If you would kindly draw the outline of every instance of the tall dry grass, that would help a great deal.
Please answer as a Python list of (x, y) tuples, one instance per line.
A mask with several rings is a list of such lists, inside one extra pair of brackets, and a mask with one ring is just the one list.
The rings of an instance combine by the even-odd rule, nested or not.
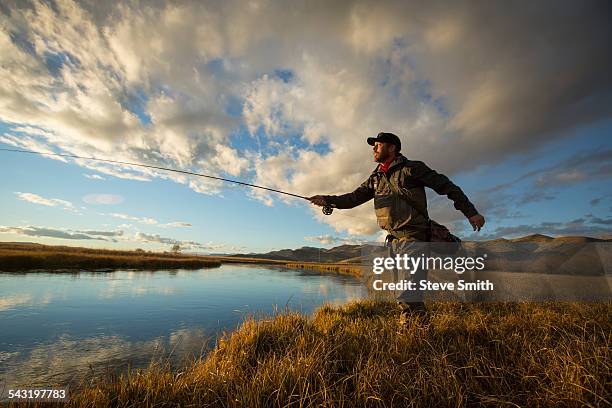
[(324, 306), (310, 318), (294, 313), (282, 313), (264, 320), (247, 319), (237, 331), (222, 338), (206, 357), (196, 361), (177, 371), (154, 365), (147, 369), (88, 385), (72, 396), (69, 406), (79, 407), (188, 406), (215, 407), (338, 407), (361, 406), (371, 407), (517, 406), (610, 406), (611, 373), (612, 304), (461, 304), (439, 303), (430, 306), (430, 319), (415, 317), (398, 333), (396, 305), (388, 302), (361, 301), (340, 307)]
[(133, 250), (121, 250), (97, 248), (77, 247), (73, 246), (53, 245), (47, 245), (34, 243), (18, 242), (0, 242), (0, 251), (26, 251), (31, 253), (42, 252), (56, 252), (63, 253), (88, 254), (122, 256), (130, 256), (137, 255), (145, 257), (170, 257), (174, 258), (184, 255), (171, 252), (161, 252), (145, 251), (141, 249)]
[(224, 263), (257, 264), (276, 265), (296, 269), (306, 269), (324, 272), (330, 272), (355, 276), (360, 276), (362, 271), (360, 265), (302, 262), (244, 257), (222, 256), (199, 256), (166, 252), (152, 252), (140, 250), (131, 251), (62, 246), (52, 246), (28, 243), (0, 243), (0, 271), (24, 271), (38, 269), (54, 270), (85, 269), (109, 269), (122, 268), (145, 269), (167, 269), (175, 268), (196, 269), (206, 267), (216, 267)]
[(206, 267), (217, 267), (222, 264), (217, 260), (202, 257), (165, 253), (154, 253), (142, 251), (120, 251), (91, 249), (87, 248), (18, 244), (2, 244), (0, 248), (0, 271), (23, 271), (39, 269), (49, 270), (92, 269), (112, 269), (121, 268), (144, 269), (173, 269), (177, 268), (194, 269)]
[(286, 265), (287, 268), (296, 269), (305, 269), (326, 272), (331, 272), (339, 274), (349, 275), (359, 277), (363, 275), (364, 266), (359, 265), (355, 264), (337, 263), (322, 263), (300, 262), (287, 262)]

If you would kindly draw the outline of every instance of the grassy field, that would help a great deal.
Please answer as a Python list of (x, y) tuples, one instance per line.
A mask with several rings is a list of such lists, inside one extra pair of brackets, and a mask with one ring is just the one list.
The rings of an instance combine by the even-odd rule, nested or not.
[(262, 407), (435, 406), (609, 406), (612, 375), (612, 305), (564, 303), (550, 304), (462, 304), (438, 303), (430, 305), (430, 319), (414, 317), (406, 328), (398, 330), (396, 305), (388, 302), (361, 301), (340, 307), (324, 306), (310, 317), (292, 313), (282, 313), (267, 319), (245, 321), (239, 329), (219, 340), (217, 346), (204, 357), (173, 371), (158, 364), (114, 378), (110, 377), (87, 385), (72, 395), (69, 407), (187, 406)]

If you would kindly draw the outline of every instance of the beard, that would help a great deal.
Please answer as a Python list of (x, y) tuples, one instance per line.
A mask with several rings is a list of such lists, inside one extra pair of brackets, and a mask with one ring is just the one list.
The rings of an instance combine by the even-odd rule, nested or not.
[(391, 154), (387, 151), (381, 151), (381, 152), (377, 154), (379, 155), (374, 157), (375, 162), (379, 163), (383, 163), (387, 161), (391, 156)]

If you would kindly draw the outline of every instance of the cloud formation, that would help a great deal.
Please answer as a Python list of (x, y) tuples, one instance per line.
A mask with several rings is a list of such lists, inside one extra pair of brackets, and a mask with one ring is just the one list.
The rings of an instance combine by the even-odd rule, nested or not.
[(159, 224), (158, 226), (164, 228), (183, 228), (192, 227), (192, 224), (191, 224), (187, 222), (175, 221), (176, 222), (171, 222), (163, 224)]
[(83, 176), (89, 179), (96, 180), (105, 180), (105, 178), (99, 175), (95, 174), (83, 174)]
[[(513, 180), (476, 192), (473, 197), (478, 209), (500, 221), (507, 221), (522, 217), (521, 209), (524, 205), (544, 201), (552, 203), (556, 199), (562, 189), (585, 183), (601, 183), (610, 178), (612, 174), (612, 150), (604, 148), (580, 151), (555, 163), (520, 174)], [(434, 213), (443, 213), (445, 221), (454, 222), (456, 226), (466, 227), (460, 214), (453, 211), (444, 210), (444, 200), (433, 200)], [(589, 201), (591, 206), (599, 205), (604, 199), (609, 198), (610, 194), (605, 194)], [(513, 230), (504, 227), (495, 231), (501, 235), (505, 233), (514, 235)], [(584, 228), (586, 234), (601, 234), (600, 230), (593, 230)], [(568, 233), (576, 234), (577, 230), (567, 229)], [(549, 233), (558, 235), (562, 233), (552, 231), (548, 228)], [(524, 230), (523, 226), (517, 226), (518, 230)], [(531, 228), (524, 231), (530, 234)], [(588, 215), (584, 218), (589, 219)]]
[(310, 241), (317, 242), (322, 245), (332, 245), (332, 244), (336, 245), (340, 244), (341, 245), (360, 245), (370, 243), (369, 241), (349, 239), (335, 236), (327, 235), (322, 235), (318, 236), (308, 236), (303, 239)]
[(36, 204), (53, 207), (59, 206), (63, 209), (76, 212), (77, 210), (71, 202), (65, 200), (53, 198), (51, 199), (42, 197), (36, 194), (32, 193), (19, 192), (15, 192), (19, 200), (25, 201)]
[(610, 227), (612, 224), (612, 218), (603, 219), (590, 214), (584, 217), (565, 222), (543, 222), (536, 224), (522, 224), (510, 226), (501, 226), (491, 231), (485, 231), (485, 233), (471, 234), (465, 239), (485, 240), (500, 237), (519, 237), (534, 234), (543, 234), (553, 236), (583, 236), (608, 239), (612, 237), (612, 231)]
[(110, 213), (108, 214), (100, 214), (102, 215), (120, 219), (124, 220), (133, 221), (143, 224), (150, 225), (154, 225), (161, 228), (185, 228), (192, 227), (191, 223), (181, 221), (177, 221), (165, 223), (159, 223), (159, 221), (153, 218), (149, 217), (139, 217), (126, 214), (122, 213)]
[(144, 217), (136, 217), (121, 213), (111, 213), (106, 215), (120, 219), (134, 221), (144, 224), (150, 225), (154, 225), (158, 224), (158, 221), (152, 218)]
[(192, 251), (196, 250), (205, 251), (219, 251), (223, 249), (234, 251), (245, 248), (239, 247), (228, 247), (223, 244), (219, 244), (211, 242), (204, 243), (188, 240), (183, 240), (161, 236), (158, 234), (149, 234), (141, 232), (137, 232), (133, 234), (127, 234), (122, 230), (107, 231), (95, 230), (73, 230), (47, 227), (37, 226), (0, 226), (0, 233), (16, 234), (26, 236), (43, 238), (56, 238), (68, 240), (95, 240), (113, 242), (123, 241), (134, 244), (143, 243), (163, 244), (171, 246), (176, 244), (180, 245), (182, 250)]
[(83, 201), (88, 204), (105, 205), (114, 205), (122, 203), (124, 199), (121, 195), (115, 194), (90, 194), (83, 197)]
[(135, 240), (137, 241), (149, 243), (156, 243), (168, 245), (173, 245), (177, 244), (184, 250), (201, 250), (205, 251), (218, 250), (225, 247), (225, 245), (209, 243), (205, 244), (193, 241), (179, 240), (172, 238), (167, 237), (163, 237), (158, 234), (148, 234), (139, 232), (135, 234)]
[(342, 238), (336, 237), (337, 236), (325, 235), (321, 235), (319, 236), (308, 236), (304, 238), (306, 240), (320, 243), (322, 245), (326, 245), (335, 244), (342, 241)]
[(57, 238), (71, 240), (98, 240), (107, 241), (113, 238), (121, 237), (123, 235), (123, 231), (85, 231), (71, 230), (33, 226), (9, 227), (11, 226), (0, 226), (0, 233), (9, 233), (35, 237)]
[[(58, 1), (54, 2), (6, 3), (0, 22), (0, 120), (13, 126), (0, 140), (18, 147), (187, 169), (214, 175), (226, 174), (303, 195), (349, 192), (365, 179), (374, 167), (365, 138), (384, 129), (401, 135), (406, 154), (450, 175), (492, 163), (546, 144), (582, 125), (611, 117), (612, 95), (612, 26), (607, 2), (542, 1), (524, 7), (500, 1), (486, 3), (459, 1), (443, 5), (411, 1), (364, 1), (291, 3), (266, 1), (124, 3)], [(221, 192), (220, 183), (150, 169), (74, 160), (78, 165), (109, 176), (145, 181), (156, 177), (170, 179), (207, 195)], [(365, 235), (374, 232), (371, 215), (350, 222), (338, 217), (324, 219), (339, 231)], [(541, 183), (570, 183), (586, 176), (580, 170), (543, 179)], [(252, 195), (270, 204), (276, 197), (255, 190)], [(245, 132), (251, 143), (237, 135)]]

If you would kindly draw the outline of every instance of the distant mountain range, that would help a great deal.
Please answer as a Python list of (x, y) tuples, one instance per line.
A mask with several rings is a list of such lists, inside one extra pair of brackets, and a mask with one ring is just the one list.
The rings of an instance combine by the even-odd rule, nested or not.
[[(599, 275), (612, 274), (612, 239), (602, 239), (586, 237), (552, 237), (540, 234), (511, 239), (498, 239), (486, 241), (463, 241), (463, 256), (472, 256), (487, 254), (486, 270), (499, 270), (521, 272), (558, 273), (576, 275)], [(374, 245), (342, 245), (330, 249), (311, 247), (304, 247), (297, 249), (286, 249), (260, 254), (237, 254), (231, 256), (301, 262), (366, 263), (374, 252), (377, 256), (384, 256), (387, 249)]]
[(367, 248), (372, 247), (369, 245), (342, 245), (330, 249), (313, 247), (304, 247), (297, 249), (286, 249), (260, 254), (250, 253), (252, 254), (237, 254), (231, 256), (263, 259), (269, 259), (289, 261), (310, 262), (348, 262), (351, 260), (358, 260), (362, 255), (362, 251)]
[[(510, 239), (497, 239), (486, 241), (463, 241), (462, 251), (453, 256), (469, 256), (474, 257), (486, 254), (485, 271), (524, 272), (571, 275), (594, 276), (606, 276), (612, 280), (612, 238), (594, 238), (578, 236), (553, 238), (545, 235), (535, 234), (520, 238)], [(286, 249), (260, 254), (216, 254), (226, 259), (230, 257), (295, 262), (345, 263), (366, 265), (371, 264), (371, 257), (387, 255), (387, 249), (381, 245), (365, 244), (363, 245), (341, 245), (330, 249), (311, 247), (304, 247), (297, 249)], [(38, 252), (42, 251), (80, 253), (115, 256), (131, 256), (182, 257), (178, 254), (129, 251), (106, 250), (63, 246), (48, 246), (34, 243), (14, 242), (0, 242), (0, 249), (5, 251)], [(209, 257), (215, 254), (201, 254)], [(439, 253), (432, 255), (447, 256)], [(184, 254), (191, 256), (199, 254)], [(235, 259), (240, 262), (245, 260)]]

